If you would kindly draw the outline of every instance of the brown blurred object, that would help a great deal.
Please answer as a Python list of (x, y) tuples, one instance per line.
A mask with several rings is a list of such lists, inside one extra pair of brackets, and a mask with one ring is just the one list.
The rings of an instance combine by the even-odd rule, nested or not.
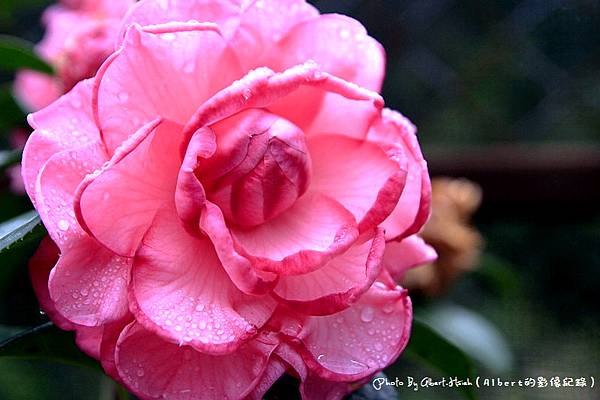
[(440, 177), (432, 179), (432, 216), (424, 228), (420, 236), (438, 252), (438, 260), (434, 263), (412, 269), (407, 272), (402, 284), (413, 291), (419, 291), (428, 296), (436, 296), (440, 294), (450, 286), (458, 276), (476, 266), (483, 243), (481, 236), (470, 224), (471, 217), (481, 204), (482, 194), (481, 188), (476, 184), (464, 178), (450, 178)]

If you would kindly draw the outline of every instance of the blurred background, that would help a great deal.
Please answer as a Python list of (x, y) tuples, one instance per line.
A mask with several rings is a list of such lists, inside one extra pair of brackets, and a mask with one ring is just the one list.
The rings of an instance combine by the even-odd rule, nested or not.
[[(388, 107), (401, 111), (417, 125), (422, 148), (434, 177), (467, 178), (459, 180), (439, 179), (434, 185), (434, 215), (424, 234), (441, 255), (439, 262), (405, 278), (412, 291), (416, 314), (474, 359), (477, 375), (502, 378), (573, 377), (600, 377), (600, 116), (600, 1), (520, 0), (473, 1), (469, 0), (326, 0), (311, 2), (322, 12), (337, 12), (359, 19), (388, 52), (387, 76), (383, 90)], [(0, 399), (79, 399), (83, 390), (92, 398), (111, 398), (111, 384), (95, 371), (41, 363), (0, 359)], [(3, 260), (0, 270), (0, 339), (45, 320), (38, 311), (25, 268)], [(50, 3), (44, 0), (2, 0), (0, 7), (0, 34), (15, 35), (34, 43), (44, 34), (38, 22), (41, 11)], [(600, 399), (599, 389), (492, 389), (481, 390), (481, 399)], [(10, 95), (11, 74), (0, 72), (0, 148), (6, 150), (15, 145), (9, 134), (18, 126), (25, 128), (24, 115)], [(0, 222), (32, 209), (26, 198), (11, 191), (9, 174), (2, 174), (0, 181)], [(445, 376), (408, 358), (404, 357), (386, 372), (391, 377)], [(400, 399), (461, 399), (461, 393), (450, 389), (398, 390)], [(43, 398), (36, 390), (44, 387)]]

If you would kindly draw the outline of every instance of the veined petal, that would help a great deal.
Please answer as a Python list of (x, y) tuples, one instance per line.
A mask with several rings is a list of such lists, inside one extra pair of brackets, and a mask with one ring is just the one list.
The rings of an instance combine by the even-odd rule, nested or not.
[(320, 317), (311, 317), (305, 324), (299, 336), (302, 344), (296, 348), (300, 353), (308, 368), (323, 378), (332, 381), (355, 381), (370, 376), (384, 368), (396, 359), (408, 342), (412, 320), (411, 302), (405, 290), (399, 288), (391, 290), (375, 284), (369, 291), (365, 293), (355, 305), (337, 314)]
[(114, 151), (121, 143), (142, 126), (158, 117), (184, 124), (208, 98), (243, 75), (235, 54), (229, 47), (216, 25), (207, 23), (190, 22), (141, 27), (135, 24), (129, 28), (121, 49), (105, 62), (96, 76), (95, 103), (98, 123), (109, 151)]
[(65, 317), (74, 323), (86, 326), (99, 326), (122, 318), (127, 312), (127, 288), (131, 264), (131, 259), (120, 257), (108, 250), (87, 235), (82, 237), (70, 248), (63, 251), (57, 264), (50, 274), (49, 287), (50, 295), (58, 311)]
[[(93, 120), (91, 96), (92, 92), (92, 83), (89, 79), (79, 83), (68, 93), (49, 106), (35, 113), (28, 116), (28, 121), (31, 127), (35, 130), (28, 140), (24, 150), (22, 165), (22, 175), (27, 192), (34, 203), (37, 204), (37, 194), (35, 190), (35, 186), (38, 175), (44, 165), (52, 155), (64, 150), (73, 149), (91, 144), (100, 142), (99, 132)], [(92, 171), (105, 161), (90, 167)]]
[(404, 190), (396, 207), (392, 213), (382, 224), (386, 231), (386, 238), (406, 237), (418, 232), (430, 216), (431, 196), (431, 184), (427, 168), (427, 164), (422, 155), (416, 136), (416, 128), (403, 116), (395, 111), (384, 109), (381, 118), (375, 121), (369, 131), (368, 139), (381, 144), (388, 152), (395, 153), (398, 147), (402, 148), (408, 159), (408, 173)]
[(329, 315), (340, 311), (352, 305), (372, 284), (381, 271), (383, 253), (385, 244), (383, 230), (377, 230), (371, 238), (367, 237), (362, 239), (362, 243), (357, 243), (344, 253), (334, 258), (318, 270), (303, 275), (283, 276), (273, 292), (290, 307), (305, 314), (314, 315)]
[(383, 263), (385, 268), (396, 282), (399, 282), (403, 277), (406, 271), (412, 268), (435, 261), (437, 257), (435, 249), (426, 243), (423, 239), (416, 235), (412, 235), (399, 241), (393, 241), (386, 243)]
[(375, 40), (368, 35), (365, 29), (358, 21), (342, 15), (332, 14), (326, 14), (305, 21), (294, 26), (277, 44), (272, 54), (273, 61), (272, 65), (278, 70), (282, 70), (311, 59), (317, 63), (322, 70), (340, 78), (376, 92), (380, 92), (385, 72), (385, 53), (382, 46)]
[(318, 135), (310, 138), (308, 144), (313, 165), (312, 190), (325, 194), (335, 199), (351, 212), (359, 223), (361, 232), (375, 227), (388, 217), (397, 204), (403, 189), (406, 176), (406, 162), (402, 153), (388, 155), (376, 144), (339, 135)]
[(277, 304), (270, 296), (249, 296), (238, 290), (228, 276), (216, 255), (211, 242), (204, 237), (192, 237), (183, 228), (172, 205), (158, 213), (136, 256), (133, 268), (130, 295), (132, 310), (136, 317), (144, 326), (172, 343), (189, 345), (200, 351), (215, 354), (221, 354), (233, 351), (256, 334), (258, 329), (267, 321)]
[[(222, 355), (212, 355), (200, 353), (188, 346), (180, 346), (165, 341), (157, 335), (145, 329), (138, 323), (134, 322), (123, 331), (117, 344), (116, 355), (116, 365), (123, 382), (138, 396), (149, 399), (170, 398), (179, 400), (206, 399), (242, 399), (254, 389), (260, 379), (275, 345), (256, 341), (251, 341), (233, 353)], [(235, 382), (222, 378), (235, 370)]]
[(182, 137), (182, 127), (174, 123), (157, 120), (146, 125), (121, 146), (117, 150), (110, 161), (97, 173), (89, 177), (78, 187), (75, 208), (82, 225), (89, 233), (114, 252), (123, 256), (133, 256), (142, 238), (148, 229), (158, 209), (164, 204), (172, 201), (178, 169), (181, 164), (179, 149)]
[(358, 230), (353, 216), (336, 201), (317, 193), (308, 193), (296, 201), (294, 206), (277, 217), (255, 228), (249, 229), (230, 228), (236, 249), (241, 254), (252, 261), (254, 268), (283, 275), (305, 274), (319, 268), (332, 257), (340, 254), (350, 247), (358, 237)]

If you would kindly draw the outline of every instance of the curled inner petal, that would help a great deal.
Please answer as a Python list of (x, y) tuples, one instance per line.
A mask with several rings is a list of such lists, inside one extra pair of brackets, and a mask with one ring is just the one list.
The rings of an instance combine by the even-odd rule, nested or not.
[(214, 157), (202, 161), (197, 169), (198, 177), (205, 184), (208, 199), (220, 207), (229, 223), (244, 228), (257, 226), (276, 217), (293, 206), (297, 199), (305, 193), (308, 187), (311, 171), (311, 164), (304, 138), (304, 133), (292, 123), (271, 113), (256, 109), (249, 109), (212, 126), (217, 139), (217, 152)]

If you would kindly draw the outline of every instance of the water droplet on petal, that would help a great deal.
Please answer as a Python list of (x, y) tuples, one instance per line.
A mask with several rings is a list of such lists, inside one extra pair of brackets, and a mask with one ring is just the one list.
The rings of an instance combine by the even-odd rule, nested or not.
[(367, 306), (363, 308), (363, 309), (361, 312), (360, 317), (363, 322), (370, 322), (373, 320), (374, 316), (374, 312), (373, 308)]
[(67, 231), (69, 229), (69, 225), (68, 221), (64, 220), (60, 220), (58, 223), (58, 228), (63, 231)]
[(252, 96), (252, 92), (251, 89), (247, 88), (243, 90), (242, 94), (245, 100), (247, 100)]

